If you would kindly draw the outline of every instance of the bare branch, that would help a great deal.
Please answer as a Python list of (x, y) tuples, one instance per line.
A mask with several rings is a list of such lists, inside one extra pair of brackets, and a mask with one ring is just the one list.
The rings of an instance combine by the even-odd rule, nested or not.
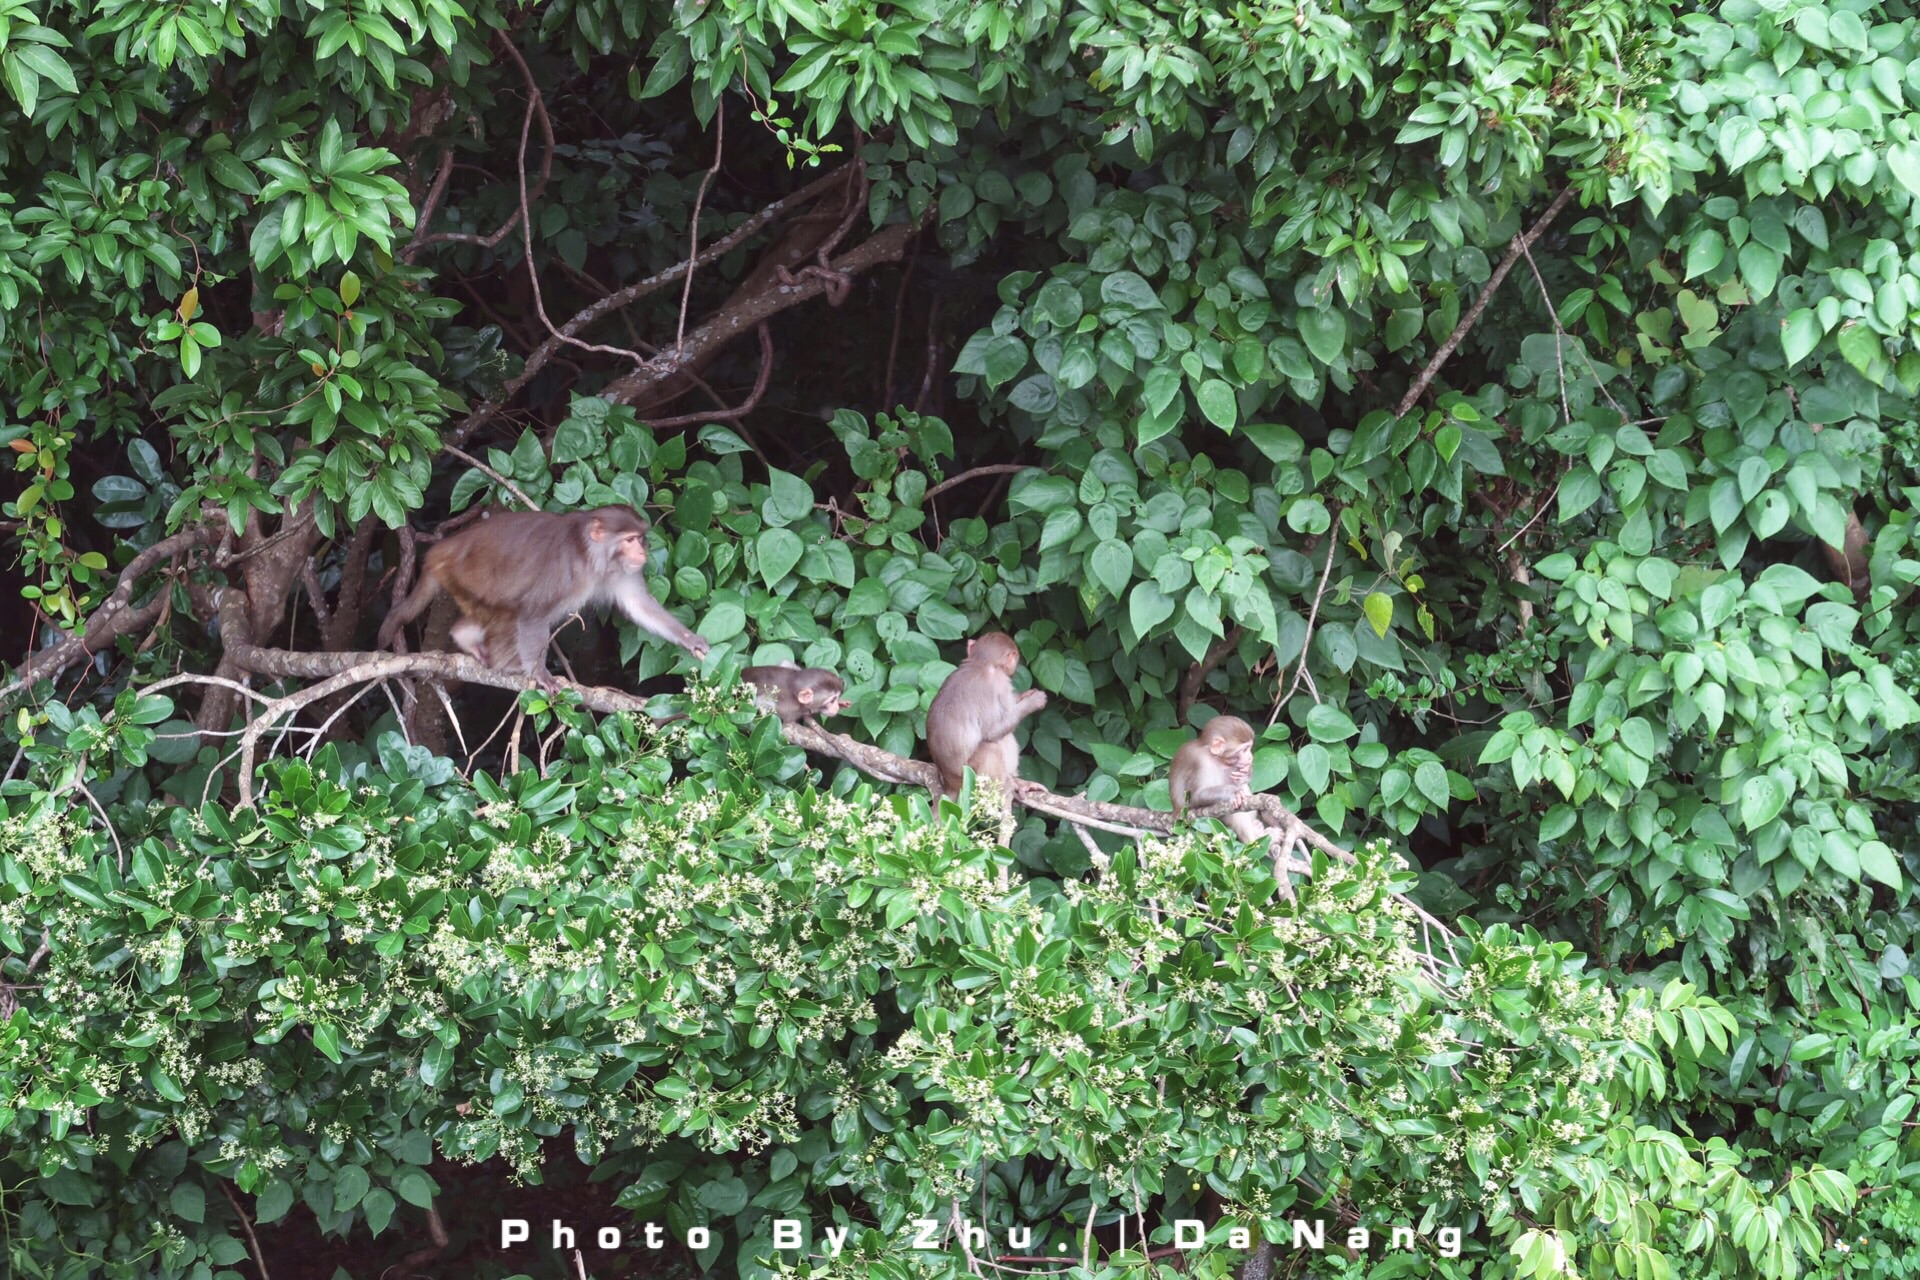
[(454, 445), (442, 444), (443, 451), (486, 475), (517, 499), (530, 511), (538, 511), (542, 509), (512, 481), (491, 467)]
[(481, 404), (446, 435), (448, 439), (459, 445), (504, 413), (505, 407), (557, 354), (567, 339), (607, 315), (679, 280), (683, 273), (714, 262), (780, 218), (830, 193), (844, 178), (844, 167), (833, 171), (789, 195), (762, 208), (726, 236), (690, 260), (684, 261), (610, 294), (583, 309), (529, 355), (519, 374), (505, 382), (497, 396)]
[(1440, 368), (1458, 347), (1489, 304), (1493, 295), (1524, 251), (1528, 249), (1572, 198), (1575, 189), (1569, 184), (1553, 201), (1532, 228), (1516, 237), (1474, 302), (1446, 340), (1429, 360), (1396, 407), (1396, 417), (1403, 417), (1409, 414), (1432, 382)]
[(931, 499), (964, 482), (980, 476), (1017, 474), (1025, 470), (1034, 469), (1032, 464), (992, 464), (974, 468), (943, 481), (927, 490), (923, 497), (923, 501)]
[[(703, 176), (689, 220), (689, 262), (698, 260), (699, 221), (709, 189), (721, 166), (724, 154), (724, 109), (715, 109), (716, 138), (713, 163)], [(695, 271), (690, 268), (685, 274), (676, 332), (676, 350), (684, 344), (686, 321)]]
[[(1038, 784), (1024, 780), (1012, 791), (1015, 804), (1075, 822), (1127, 835), (1171, 833), (1176, 823), (1171, 813), (1053, 793)], [(784, 727), (787, 739), (798, 747), (843, 760), (880, 781), (937, 789), (939, 774), (932, 763), (904, 759), (875, 746), (798, 722)], [(1349, 865), (1356, 861), (1352, 854), (1314, 831), (1276, 796), (1259, 794), (1242, 803), (1194, 807), (1188, 811), (1194, 817), (1221, 817), (1240, 810), (1255, 813), (1270, 827)]]
[[(1327, 555), (1319, 585), (1312, 604), (1298, 664), (1292, 684), (1283, 695), (1278, 697), (1269, 718), (1269, 728), (1276, 722), (1281, 710), (1299, 688), (1303, 680), (1310, 681), (1307, 672), (1309, 650), (1319, 610), (1324, 600), (1338, 543), (1335, 529), (1330, 526), (1327, 535), (1328, 540)], [(1338, 516), (1337, 511), (1334, 518), (1337, 524)], [(1315, 700), (1319, 701), (1316, 689)]]

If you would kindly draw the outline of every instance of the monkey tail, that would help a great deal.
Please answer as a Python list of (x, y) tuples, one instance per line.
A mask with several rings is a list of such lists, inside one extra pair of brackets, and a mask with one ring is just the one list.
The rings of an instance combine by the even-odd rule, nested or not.
[(378, 634), (377, 644), (380, 649), (388, 649), (401, 628), (420, 614), (440, 592), (440, 584), (430, 570), (423, 569), (420, 578), (411, 594), (398, 606), (388, 614)]

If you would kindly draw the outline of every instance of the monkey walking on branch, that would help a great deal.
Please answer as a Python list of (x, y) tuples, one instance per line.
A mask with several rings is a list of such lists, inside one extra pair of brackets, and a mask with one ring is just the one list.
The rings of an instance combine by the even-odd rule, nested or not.
[(671, 615), (649, 592), (644, 581), (648, 522), (628, 506), (610, 506), (578, 513), (497, 512), (431, 548), (426, 552), (419, 582), (406, 600), (387, 617), (378, 636), (381, 648), (390, 647), (399, 629), (419, 615), (443, 589), (454, 600), (463, 615), (450, 631), (455, 645), (484, 663), (502, 670), (528, 672), (536, 685), (551, 692), (558, 684), (547, 668), (545, 654), (555, 623), (595, 602), (612, 604), (647, 632), (684, 648), (697, 659), (708, 653), (709, 643)]

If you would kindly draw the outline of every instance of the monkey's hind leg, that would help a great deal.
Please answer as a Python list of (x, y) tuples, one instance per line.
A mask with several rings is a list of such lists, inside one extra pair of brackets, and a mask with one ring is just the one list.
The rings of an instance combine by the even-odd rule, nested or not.
[(545, 618), (523, 617), (517, 621), (515, 653), (518, 661), (517, 669), (526, 672), (537, 686), (548, 693), (558, 689), (558, 681), (550, 672), (546, 662), (546, 650), (553, 630)]
[(486, 666), (494, 665), (489, 658), (486, 640), (486, 630), (481, 624), (468, 617), (462, 617), (450, 630), (450, 638), (458, 648), (472, 656)]

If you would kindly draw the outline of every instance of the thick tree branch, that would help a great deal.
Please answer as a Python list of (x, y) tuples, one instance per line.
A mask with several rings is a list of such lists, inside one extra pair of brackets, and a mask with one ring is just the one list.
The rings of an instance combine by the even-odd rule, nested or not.
[[(932, 763), (904, 759), (875, 746), (801, 723), (786, 726), (786, 738), (795, 745), (845, 761), (878, 780), (933, 789), (938, 785), (937, 773)], [(1167, 834), (1176, 826), (1171, 813), (1053, 793), (1035, 783), (1022, 781), (1012, 796), (1016, 804), (1072, 821), (1085, 821), (1104, 828), (1121, 827), (1134, 831)], [(1276, 796), (1260, 794), (1243, 803), (1195, 807), (1189, 811), (1195, 817), (1221, 817), (1240, 810), (1255, 813), (1283, 839), (1307, 845), (1336, 860), (1352, 864), (1355, 856), (1314, 831)]]

